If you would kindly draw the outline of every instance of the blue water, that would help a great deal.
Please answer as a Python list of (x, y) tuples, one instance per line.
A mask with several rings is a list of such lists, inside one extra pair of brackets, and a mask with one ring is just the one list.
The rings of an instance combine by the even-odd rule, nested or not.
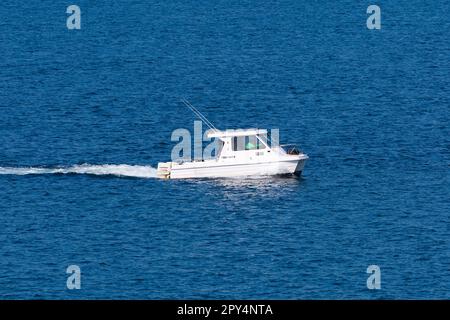
[[(66, 29), (66, 2), (44, 1), (3, 1), (0, 5), (0, 259), (0, 298), (88, 299), (95, 298), (156, 299), (166, 298), (375, 299), (450, 298), (450, 128), (450, 26), (448, 1), (376, 1), (382, 10), (382, 30), (366, 29), (368, 1), (172, 1), (74, 1), (82, 10), (82, 30)], [(174, 128), (193, 129), (193, 115), (178, 101), (185, 96), (221, 129), (247, 127), (280, 128), (281, 142), (297, 142), (310, 157), (302, 179), (286, 178), (165, 181), (152, 178), (157, 161), (168, 161), (174, 142), (169, 141)], [(81, 267), (81, 290), (66, 289), (66, 268), (73, 263)], [(374, 264), (381, 267), (381, 290), (368, 290), (366, 267)]]

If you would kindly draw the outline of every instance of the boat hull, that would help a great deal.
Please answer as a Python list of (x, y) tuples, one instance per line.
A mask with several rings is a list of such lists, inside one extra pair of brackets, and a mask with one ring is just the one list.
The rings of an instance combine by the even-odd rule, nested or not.
[(240, 164), (230, 163), (221, 163), (219, 162), (213, 165), (201, 166), (201, 163), (194, 167), (187, 165), (178, 165), (171, 168), (169, 178), (173, 179), (192, 178), (214, 178), (231, 177), (254, 176), (279, 175), (295, 174), (299, 176), (303, 170), (307, 158), (303, 158), (299, 159), (285, 160), (257, 163), (244, 163)]

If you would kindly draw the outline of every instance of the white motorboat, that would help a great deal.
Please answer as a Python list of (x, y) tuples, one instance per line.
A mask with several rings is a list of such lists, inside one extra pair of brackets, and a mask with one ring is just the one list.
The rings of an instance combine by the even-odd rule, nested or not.
[(221, 131), (216, 129), (198, 110), (186, 101), (183, 101), (194, 113), (212, 129), (212, 132), (208, 134), (208, 138), (217, 138), (219, 145), (215, 157), (211, 159), (188, 161), (182, 161), (162, 162), (158, 164), (157, 172), (157, 176), (161, 178), (173, 179), (186, 178), (211, 178), (253, 176), (280, 175), (295, 175), (300, 176), (302, 172), (308, 156), (293, 145), (279, 145), (276, 143), (272, 143), (268, 137), (266, 129), (242, 129)]
[(208, 178), (227, 177), (250, 176), (281, 175), (294, 174), (299, 176), (302, 172), (308, 156), (300, 151), (294, 146), (290, 145), (272, 146), (267, 138), (267, 130), (263, 129), (254, 129), (240, 130), (236, 130), (216, 131), (209, 134), (208, 138), (218, 138), (220, 145), (216, 157), (212, 159), (174, 162), (164, 162), (158, 164), (157, 175), (161, 178), (169, 178), (173, 179), (182, 178)]

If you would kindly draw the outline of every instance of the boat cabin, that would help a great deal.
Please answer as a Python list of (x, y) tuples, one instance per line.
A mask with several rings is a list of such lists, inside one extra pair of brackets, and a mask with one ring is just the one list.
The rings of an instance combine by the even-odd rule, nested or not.
[(224, 159), (247, 158), (250, 156), (261, 156), (267, 153), (270, 153), (271, 149), (266, 129), (235, 129), (237, 130), (216, 131), (208, 134), (208, 138), (217, 138), (219, 141), (219, 145), (217, 153), (217, 159)]

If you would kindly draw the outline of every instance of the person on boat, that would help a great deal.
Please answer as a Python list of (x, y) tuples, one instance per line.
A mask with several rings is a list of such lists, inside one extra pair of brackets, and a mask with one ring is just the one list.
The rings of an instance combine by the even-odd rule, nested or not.
[(246, 150), (252, 150), (256, 149), (256, 147), (253, 143), (249, 142), (248, 142), (245, 147)]

